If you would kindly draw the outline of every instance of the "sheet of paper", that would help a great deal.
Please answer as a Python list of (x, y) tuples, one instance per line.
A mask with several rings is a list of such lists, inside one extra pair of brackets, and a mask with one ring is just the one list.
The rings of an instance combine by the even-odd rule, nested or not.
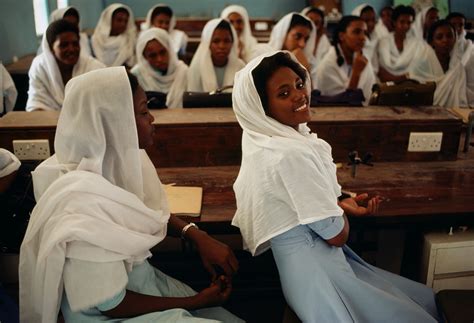
[(168, 185), (164, 185), (164, 189), (166, 193), (170, 210), (171, 213), (177, 215), (193, 216), (197, 217), (200, 216), (201, 211), (202, 199), (202, 195), (203, 191), (202, 187), (191, 187)]

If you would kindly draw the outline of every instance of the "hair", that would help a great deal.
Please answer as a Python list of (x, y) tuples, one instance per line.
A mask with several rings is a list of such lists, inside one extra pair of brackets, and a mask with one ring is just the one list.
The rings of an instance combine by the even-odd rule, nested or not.
[(448, 21), (454, 18), (460, 18), (464, 19), (465, 22), (466, 20), (466, 19), (465, 15), (459, 12), (452, 12), (448, 14), (445, 19)]
[(135, 95), (136, 90), (138, 89), (139, 83), (137, 77), (131, 73), (127, 71), (127, 74), (131, 89), (132, 93), (132, 95)]
[(325, 20), (325, 13), (321, 10), (318, 8), (314, 7), (310, 7), (310, 8), (306, 13), (306, 15), (312, 12), (316, 13), (316, 14), (320, 15), (320, 16), (322, 19), (323, 24)]
[(171, 8), (167, 6), (159, 6), (154, 9), (151, 15), (151, 22), (157, 16), (161, 14), (164, 14), (170, 17), (174, 16), (173, 15), (173, 12)]
[(362, 16), (362, 14), (369, 11), (373, 11), (375, 14), (375, 9), (371, 6), (370, 5), (366, 5), (360, 12), (360, 16)]
[(124, 7), (120, 7), (113, 11), (112, 18), (112, 19), (119, 13), (124, 13), (128, 15), (129, 17), (130, 15), (129, 11), (125, 8)]
[(456, 31), (453, 25), (446, 20), (446, 19), (435, 21), (428, 31), (427, 36), (427, 43), (430, 44), (432, 43), (434, 36), (435, 31), (439, 28), (445, 26), (447, 26), (451, 28), (454, 34), (455, 37), (456, 35)]
[(380, 16), (384, 11), (389, 10), (391, 12), (393, 12), (393, 8), (390, 6), (384, 6), (380, 11)]
[(430, 9), (425, 13), (427, 14), (432, 11), (440, 12), (439, 11), (436, 7), (430, 7)]
[(337, 57), (337, 62), (338, 66), (342, 66), (344, 62), (344, 59), (340, 52), (338, 45), (340, 43), (339, 34), (339, 33), (344, 32), (345, 32), (350, 24), (355, 21), (363, 21), (360, 17), (351, 15), (350, 15), (342, 17), (342, 18), (336, 26), (336, 27), (333, 34), (333, 45), (335, 48), (336, 53)]
[(313, 29), (312, 24), (308, 19), (300, 14), (296, 13), (294, 13), (291, 20), (288, 30), (288, 31), (295, 27), (296, 26), (303, 26), (308, 28), (311, 30)]
[(79, 39), (79, 30), (77, 26), (63, 19), (61, 19), (51, 23), (48, 27), (45, 33), (47, 42), (50, 48), (52, 49), (53, 45), (56, 40), (57, 36), (62, 33), (69, 32), (75, 33), (78, 37)]
[(68, 9), (67, 9), (63, 15), (63, 19), (66, 16), (73, 16), (77, 18), (79, 22), (80, 18), (78, 10), (72, 7)]
[(257, 67), (252, 70), (252, 75), (255, 86), (261, 100), (264, 111), (267, 112), (268, 110), (268, 95), (266, 90), (266, 86), (268, 79), (274, 75), (278, 68), (283, 67), (287, 67), (291, 69), (306, 83), (307, 79), (307, 75), (305, 69), (297, 62), (292, 59), (289, 53), (280, 51), (273, 55), (268, 57), (264, 58)]
[(400, 5), (393, 10), (391, 18), (392, 22), (394, 22), (402, 15), (409, 15), (415, 18), (416, 14), (414, 9), (410, 6)]
[(227, 20), (223, 19), (222, 19), (216, 27), (215, 30), (220, 29), (226, 30), (229, 31), (230, 35), (232, 39), (232, 41), (234, 41), (233, 36), (232, 29), (230, 24)]

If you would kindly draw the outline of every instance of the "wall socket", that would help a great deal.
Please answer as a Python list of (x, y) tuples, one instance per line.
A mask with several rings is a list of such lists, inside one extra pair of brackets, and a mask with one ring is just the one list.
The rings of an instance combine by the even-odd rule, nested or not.
[(21, 160), (44, 160), (50, 156), (49, 141), (48, 139), (39, 139), (37, 140), (13, 140), (13, 144), (14, 154)]
[(443, 132), (411, 132), (410, 134), (408, 146), (408, 152), (439, 152), (441, 149), (441, 145), (443, 136)]

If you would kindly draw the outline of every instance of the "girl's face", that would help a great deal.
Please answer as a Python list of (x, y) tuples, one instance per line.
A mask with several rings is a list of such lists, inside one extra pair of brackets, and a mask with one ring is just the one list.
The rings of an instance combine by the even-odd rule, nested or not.
[(228, 60), (228, 56), (232, 48), (233, 42), (231, 32), (227, 29), (217, 28), (219, 29), (215, 29), (212, 35), (211, 40), (210, 48), (213, 65), (220, 67), (226, 65)]
[(79, 19), (74, 15), (66, 15), (62, 18), (65, 20), (78, 27), (79, 27)]
[(406, 35), (406, 34), (410, 29), (413, 22), (413, 16), (408, 14), (401, 14), (394, 23), (394, 32), (399, 35)]
[(296, 129), (299, 124), (307, 122), (311, 120), (309, 105), (309, 94), (304, 82), (290, 67), (279, 67), (267, 81), (266, 84), (266, 91), (268, 98), (268, 108), (267, 112), (270, 117), (285, 125), (290, 126)]
[(461, 17), (454, 17), (449, 20), (449, 21), (454, 27), (458, 36), (460, 36), (463, 34), (464, 30), (465, 20)]
[(125, 32), (127, 28), (129, 18), (129, 14), (121, 11), (117, 12), (115, 12), (112, 17), (110, 36), (117, 36)]
[(367, 32), (369, 36), (373, 31), (375, 27), (376, 21), (375, 12), (372, 10), (365, 10), (360, 16), (362, 20), (364, 20), (367, 26)]
[(310, 37), (311, 29), (305, 26), (301, 25), (296, 25), (289, 30), (284, 41), (282, 49), (285, 50), (292, 51), (296, 49), (304, 49), (309, 38)]
[(155, 27), (160, 28), (164, 30), (168, 31), (170, 26), (171, 17), (163, 13), (160, 13), (153, 18), (152, 25)]
[(148, 42), (143, 51), (143, 56), (154, 69), (164, 72), (168, 69), (169, 59), (169, 54), (167, 50), (160, 42), (154, 39)]
[(229, 15), (227, 18), (229, 21), (233, 26), (239, 36), (240, 36), (244, 28), (244, 21), (243, 17), (239, 14), (235, 12), (234, 12), (230, 14)]
[(392, 11), (390, 9), (386, 9), (382, 11), (381, 14), (380, 18), (385, 26), (388, 28), (392, 26), (391, 15), (392, 15)]
[(80, 53), (80, 49), (79, 38), (77, 34), (73, 32), (63, 32), (57, 36), (55, 41), (52, 46), (52, 51), (57, 61), (67, 66), (74, 66), (78, 61)]
[(306, 14), (306, 15), (315, 25), (317, 30), (321, 30), (323, 27), (323, 17), (319, 14), (316, 12), (312, 11)]
[(456, 39), (453, 28), (449, 26), (443, 25), (445, 26), (441, 26), (434, 31), (433, 38), (431, 45), (437, 54), (449, 55), (453, 48), (455, 43)]
[(349, 24), (344, 32), (339, 33), (339, 37), (341, 45), (346, 47), (353, 52), (361, 51), (364, 46), (366, 38), (367, 31), (367, 27), (365, 22), (360, 20), (355, 20)]
[(438, 10), (434, 9), (431, 9), (426, 13), (424, 27), (425, 30), (429, 30), (429, 29), (433, 24), (435, 22), (438, 20), (439, 20)]
[(146, 149), (153, 146), (154, 142), (154, 134), (155, 130), (153, 125), (154, 117), (150, 113), (147, 106), (147, 98), (145, 92), (139, 85), (138, 87), (133, 95), (134, 114), (136, 123), (139, 146), (140, 149)]

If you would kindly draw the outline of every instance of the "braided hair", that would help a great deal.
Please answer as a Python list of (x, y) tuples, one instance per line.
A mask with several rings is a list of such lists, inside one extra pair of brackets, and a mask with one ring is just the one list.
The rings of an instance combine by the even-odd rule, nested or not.
[(351, 15), (347, 15), (349, 16), (344, 16), (339, 22), (336, 27), (333, 34), (332, 44), (334, 47), (336, 52), (337, 58), (337, 65), (341, 67), (344, 63), (344, 58), (341, 53), (338, 46), (340, 42), (339, 33), (344, 32), (345, 32), (350, 24), (354, 21), (364, 21), (359, 17)]

